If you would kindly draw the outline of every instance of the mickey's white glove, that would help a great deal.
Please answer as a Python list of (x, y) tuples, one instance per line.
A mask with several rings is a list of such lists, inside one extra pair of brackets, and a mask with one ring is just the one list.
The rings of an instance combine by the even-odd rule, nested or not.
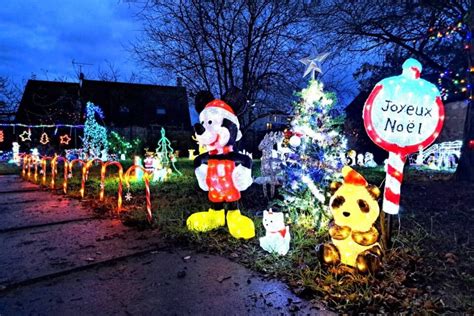
[(251, 169), (247, 168), (242, 165), (239, 165), (234, 168), (232, 175), (233, 184), (238, 191), (243, 191), (247, 189), (252, 184), (253, 180), (251, 174)]
[(206, 164), (202, 164), (197, 168), (195, 170), (195, 174), (200, 188), (205, 191), (209, 191), (209, 188), (206, 182), (207, 173), (208, 169), (208, 165)]

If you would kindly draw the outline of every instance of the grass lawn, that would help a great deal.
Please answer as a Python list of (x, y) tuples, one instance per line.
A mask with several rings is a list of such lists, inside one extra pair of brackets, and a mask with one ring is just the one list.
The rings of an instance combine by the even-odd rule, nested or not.
[(0, 163), (0, 175), (5, 175), (18, 174), (19, 170), (19, 168), (17, 165), (8, 163), (4, 162), (6, 163)]
[[(287, 256), (282, 257), (266, 253), (259, 247), (258, 238), (246, 241), (232, 239), (225, 228), (202, 234), (189, 232), (185, 226), (186, 217), (195, 212), (208, 210), (207, 193), (200, 190), (195, 179), (191, 160), (178, 160), (177, 166), (184, 176), (173, 176), (165, 183), (151, 183), (152, 208), (155, 221), (151, 226), (146, 222), (144, 182), (133, 182), (130, 189), (133, 199), (129, 201), (124, 200), (125, 211), (119, 214), (125, 225), (132, 225), (144, 229), (159, 229), (163, 237), (171, 243), (225, 256), (270, 277), (275, 277), (287, 282), (296, 293), (305, 298), (316, 300), (339, 312), (385, 312), (474, 313), (474, 251), (472, 239), (474, 204), (474, 184), (452, 182), (450, 173), (427, 170), (409, 169), (403, 183), (400, 217), (394, 217), (393, 248), (385, 251), (384, 262), (384, 271), (376, 276), (361, 276), (348, 267), (324, 267), (317, 261), (314, 246), (329, 239), (327, 232), (320, 233), (294, 224), (290, 229), (292, 237), (291, 249)], [(100, 166), (94, 166), (90, 173), (85, 192), (87, 201), (94, 207), (99, 215), (116, 215), (117, 177), (114, 167), (109, 171), (105, 187), (106, 201), (97, 202), (100, 187), (99, 174)], [(264, 198), (261, 186), (254, 184), (243, 195), (241, 202), (243, 213), (253, 218), (257, 229), (257, 237), (265, 234), (261, 223), (261, 213), (270, 203)], [(381, 185), (385, 175), (381, 168), (359, 170), (371, 184)], [(80, 167), (67, 182), (69, 195), (79, 197), (80, 181)], [(61, 187), (63, 175), (59, 169), (56, 186)], [(254, 164), (254, 176), (259, 173), (259, 162)], [(9, 168), (1, 166), (0, 172), (8, 172)], [(124, 163), (124, 169), (131, 165), (129, 161)], [(124, 196), (128, 189), (124, 186)]]

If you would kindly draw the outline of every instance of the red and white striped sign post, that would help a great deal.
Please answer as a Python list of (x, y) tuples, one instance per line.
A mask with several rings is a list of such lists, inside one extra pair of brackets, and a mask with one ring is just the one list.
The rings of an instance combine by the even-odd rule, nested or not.
[(403, 178), (403, 168), (408, 154), (416, 152), (431, 145), (439, 135), (444, 121), (444, 107), (437, 87), (429, 82), (420, 78), (422, 67), (418, 61), (410, 58), (404, 62), (402, 75), (385, 78), (377, 84), (369, 96), (364, 106), (363, 113), (364, 124), (368, 135), (375, 144), (389, 152), (383, 206), (383, 212), (390, 214), (399, 214), (400, 189)]

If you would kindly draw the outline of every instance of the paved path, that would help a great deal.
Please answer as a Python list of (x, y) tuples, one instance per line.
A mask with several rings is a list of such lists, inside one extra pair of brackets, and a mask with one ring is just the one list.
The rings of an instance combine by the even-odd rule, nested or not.
[(0, 176), (0, 311), (0, 315), (220, 315), (263, 315), (296, 314), (301, 315), (323, 313), (308, 302), (297, 298), (283, 283), (272, 280), (264, 280), (256, 274), (238, 264), (217, 256), (198, 254), (192, 251), (167, 247), (160, 239), (158, 230), (139, 231), (123, 226), (119, 220), (98, 218), (78, 201), (40, 190), (37, 186), (23, 181), (17, 176)]

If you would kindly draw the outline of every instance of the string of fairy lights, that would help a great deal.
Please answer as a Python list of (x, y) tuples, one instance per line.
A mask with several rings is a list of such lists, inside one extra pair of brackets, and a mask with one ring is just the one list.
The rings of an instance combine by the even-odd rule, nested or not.
[(59, 129), (69, 128), (69, 133), (61, 133), (57, 139), (61, 145), (69, 145), (69, 143), (72, 139), (73, 130), (78, 129), (83, 129), (85, 125), (58, 124), (39, 124), (35, 125), (33, 124), (11, 123), (0, 123), (0, 144), (6, 141), (7, 133), (4, 128), (13, 128), (12, 135), (17, 135), (16, 129), (20, 129), (21, 131), (18, 136), (22, 142), (27, 142), (32, 141), (33, 134), (32, 129), (41, 129), (41, 133), (42, 134), (38, 133), (39, 137), (39, 142), (43, 145), (50, 143), (52, 139), (52, 136), (43, 130), (46, 129), (54, 128), (54, 135), (57, 135)]
[[(437, 84), (440, 90), (443, 99), (447, 99), (451, 95), (464, 95), (471, 100), (473, 99), (472, 92), (472, 85), (468, 79), (468, 75), (474, 75), (474, 65), (471, 65), (466, 68), (461, 68), (457, 70), (447, 69), (439, 73), (437, 81)], [(441, 28), (429, 28), (429, 39), (435, 41), (453, 40), (457, 36), (462, 42), (463, 48), (467, 55), (471, 49), (471, 43), (472, 35), (467, 25), (461, 21), (462, 17), (460, 17), (460, 21), (451, 25)]]

